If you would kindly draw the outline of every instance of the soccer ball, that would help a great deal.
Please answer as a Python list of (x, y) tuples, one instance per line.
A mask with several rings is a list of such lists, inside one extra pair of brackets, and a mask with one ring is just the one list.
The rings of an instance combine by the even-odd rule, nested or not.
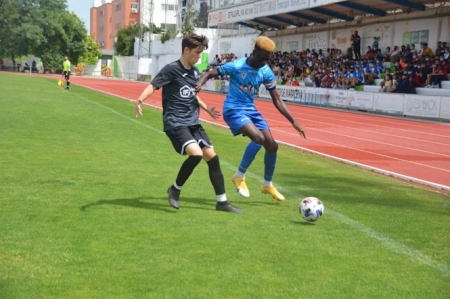
[(321, 201), (321, 200), (315, 197), (305, 197), (301, 202), (299, 207), (299, 211), (302, 217), (303, 218), (308, 221), (317, 221), (324, 213), (324, 206)]

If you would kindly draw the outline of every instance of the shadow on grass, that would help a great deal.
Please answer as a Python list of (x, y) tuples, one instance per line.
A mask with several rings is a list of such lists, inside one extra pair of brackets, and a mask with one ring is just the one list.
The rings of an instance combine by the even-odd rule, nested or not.
[[(169, 213), (175, 213), (177, 210), (170, 206), (168, 202), (167, 197), (136, 197), (134, 198), (122, 198), (107, 200), (100, 200), (96, 202), (85, 205), (80, 207), (80, 211), (84, 211), (95, 206), (108, 205), (115, 205), (131, 207), (136, 208), (146, 209), (157, 210), (163, 211)], [(180, 209), (190, 209), (215, 210), (215, 201), (209, 199), (197, 198), (182, 198), (180, 201)], [(204, 205), (209, 207), (207, 208), (189, 205), (193, 203), (199, 205)]]
[(296, 225), (311, 226), (315, 226), (315, 222), (311, 222), (299, 220), (298, 221), (296, 220), (297, 221), (292, 220), (291, 223)]

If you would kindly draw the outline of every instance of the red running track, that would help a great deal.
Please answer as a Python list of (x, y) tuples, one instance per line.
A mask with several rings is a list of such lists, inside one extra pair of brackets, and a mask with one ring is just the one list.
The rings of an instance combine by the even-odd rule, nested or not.
[[(450, 191), (450, 124), (444, 123), (429, 122), (407, 119), (358, 113), (292, 104), (288, 104), (290, 111), (305, 129), (308, 139), (301, 138), (286, 119), (276, 110), (271, 101), (261, 100), (256, 100), (256, 105), (269, 124), (273, 135), (276, 140), (343, 161), (407, 180), (427, 185), (446, 191)], [(73, 77), (72, 83), (129, 99), (136, 99), (147, 85), (139, 82)], [(226, 95), (203, 92), (199, 96), (209, 105), (213, 105), (221, 108)], [(145, 103), (161, 108), (161, 92), (157, 90)], [(205, 113), (201, 113), (202, 119), (224, 125), (223, 120), (215, 121)]]

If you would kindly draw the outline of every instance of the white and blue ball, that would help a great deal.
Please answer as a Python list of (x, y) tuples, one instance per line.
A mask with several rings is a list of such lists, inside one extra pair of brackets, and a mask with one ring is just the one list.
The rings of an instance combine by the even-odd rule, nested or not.
[(300, 213), (302, 217), (306, 220), (311, 222), (316, 221), (321, 218), (324, 213), (324, 206), (320, 199), (319, 199), (315, 197), (305, 197), (301, 202), (299, 208)]

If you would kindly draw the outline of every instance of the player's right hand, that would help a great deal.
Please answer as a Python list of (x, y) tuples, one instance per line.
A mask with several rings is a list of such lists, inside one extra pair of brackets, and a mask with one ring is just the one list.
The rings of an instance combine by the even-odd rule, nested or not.
[(135, 113), (135, 117), (138, 118), (143, 115), (142, 110), (142, 106), (141, 108), (142, 100), (141, 102), (138, 98), (138, 100), (136, 100)]
[(299, 124), (296, 122), (295, 122), (292, 124), (295, 129), (300, 133), (300, 136), (306, 139), (306, 135), (303, 129), (300, 124)]

